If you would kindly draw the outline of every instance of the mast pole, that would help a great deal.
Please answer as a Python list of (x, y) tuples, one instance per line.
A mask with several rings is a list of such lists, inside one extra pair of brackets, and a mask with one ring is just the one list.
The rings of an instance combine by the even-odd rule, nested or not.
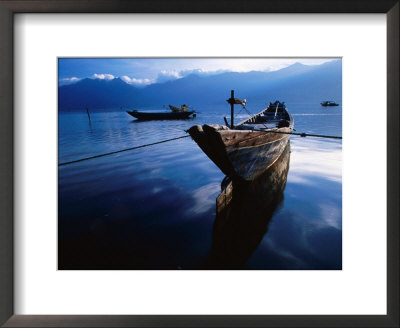
[(234, 90), (231, 90), (231, 103), (230, 101), (231, 107), (231, 129), (235, 128), (234, 127)]

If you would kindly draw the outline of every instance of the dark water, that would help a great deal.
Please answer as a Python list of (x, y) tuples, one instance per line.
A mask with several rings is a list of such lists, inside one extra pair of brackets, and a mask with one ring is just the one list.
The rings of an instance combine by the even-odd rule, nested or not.
[[(59, 269), (218, 269), (231, 268), (280, 270), (285, 269), (341, 269), (342, 257), (342, 223), (341, 140), (292, 137), (287, 159), (282, 165), (282, 172), (271, 186), (281, 186), (281, 191), (272, 195), (266, 190), (259, 192), (257, 211), (244, 216), (231, 218), (221, 211), (216, 219), (216, 200), (221, 191), (221, 181), (225, 177), (191, 139), (187, 138), (65, 166), (59, 167), (59, 259)], [(85, 113), (59, 113), (59, 163), (185, 135), (184, 131), (194, 124), (215, 123), (223, 124), (223, 116), (229, 114), (227, 106), (203, 109), (198, 105), (199, 114), (194, 120), (138, 122), (121, 110), (91, 114), (91, 126)], [(318, 104), (288, 104), (295, 121), (295, 129), (299, 132), (333, 135), (341, 135), (342, 113), (341, 107), (324, 108)], [(243, 211), (251, 200), (237, 195), (242, 204), (235, 203), (233, 213)], [(259, 111), (263, 104), (248, 107), (253, 114)], [(248, 116), (242, 111), (236, 121), (244, 119)]]

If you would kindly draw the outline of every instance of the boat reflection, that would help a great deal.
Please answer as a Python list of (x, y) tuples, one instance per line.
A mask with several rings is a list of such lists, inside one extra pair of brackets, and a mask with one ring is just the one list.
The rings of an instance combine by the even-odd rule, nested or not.
[(204, 269), (241, 269), (246, 263), (248, 259), (258, 246), (268, 229), (268, 225), (276, 210), (282, 202), (284, 197), (283, 193), (285, 189), (290, 159), (290, 141), (288, 143), (278, 160), (266, 171), (254, 181), (250, 182), (231, 182), (226, 176), (221, 185), (222, 190), (216, 201), (216, 218), (213, 227), (212, 245), (211, 250), (204, 264)]

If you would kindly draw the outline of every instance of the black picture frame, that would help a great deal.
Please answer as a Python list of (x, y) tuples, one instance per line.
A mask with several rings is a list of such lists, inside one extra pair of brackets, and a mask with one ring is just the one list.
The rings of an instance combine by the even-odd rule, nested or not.
[[(0, 0), (0, 111), (1, 115), (0, 124), (0, 324), (6, 327), (202, 327), (365, 327), (399, 327), (399, 135), (399, 0), (394, 0), (221, 0), (186, 1), (182, 0), (94, 0), (85, 1), (63, 0), (40, 0), (36, 1)], [(148, 315), (117, 316), (105, 315), (14, 315), (13, 278), (13, 222), (14, 146), (13, 139), (13, 17), (15, 13), (384, 13), (387, 17), (387, 315), (295, 315), (291, 316), (273, 315), (242, 316), (206, 315), (162, 315), (158, 316)]]

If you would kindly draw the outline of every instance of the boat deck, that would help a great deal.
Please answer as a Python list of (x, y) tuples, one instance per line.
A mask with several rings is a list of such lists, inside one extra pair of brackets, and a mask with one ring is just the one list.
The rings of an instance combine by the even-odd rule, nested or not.
[(286, 111), (281, 111), (273, 112), (267, 109), (254, 116), (253, 117), (238, 124), (235, 128), (237, 130), (265, 130), (283, 127), (290, 125), (290, 117)]
[(277, 121), (275, 122), (256, 123), (248, 124), (242, 124), (234, 128), (237, 130), (266, 130), (270, 129), (277, 128), (279, 121)]

